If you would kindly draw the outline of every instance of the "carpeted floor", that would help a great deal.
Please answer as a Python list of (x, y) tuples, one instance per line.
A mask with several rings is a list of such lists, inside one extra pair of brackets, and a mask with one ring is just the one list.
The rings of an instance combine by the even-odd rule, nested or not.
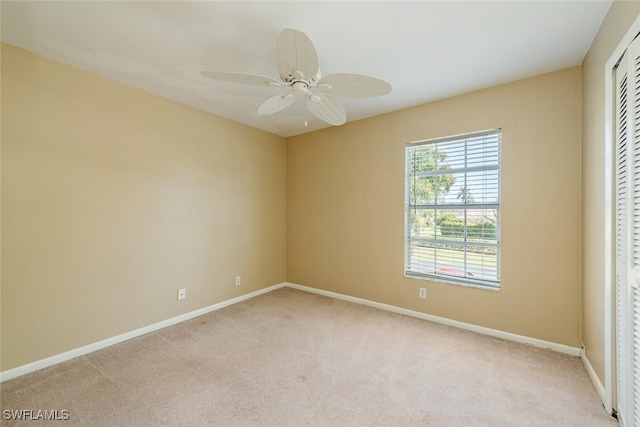
[(606, 413), (579, 359), (569, 356), (300, 291), (283, 288), (209, 314), (1, 384), (2, 425), (21, 425), (25, 423), (4, 420), (5, 410), (30, 409), (68, 411), (69, 421), (32, 421), (31, 425), (134, 426), (212, 425), (231, 426), (447, 426), (617, 426), (617, 422)]

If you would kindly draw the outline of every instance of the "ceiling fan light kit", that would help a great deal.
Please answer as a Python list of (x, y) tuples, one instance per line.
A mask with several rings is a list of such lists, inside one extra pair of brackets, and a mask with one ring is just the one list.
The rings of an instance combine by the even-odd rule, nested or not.
[(266, 76), (244, 73), (209, 71), (204, 71), (200, 74), (206, 77), (227, 82), (270, 87), (291, 87), (289, 92), (268, 98), (258, 107), (257, 114), (262, 115), (274, 114), (285, 109), (294, 103), (297, 95), (304, 96), (307, 111), (329, 124), (337, 126), (346, 123), (346, 112), (340, 101), (335, 97), (354, 98), (365, 98), (385, 95), (391, 92), (391, 85), (385, 81), (364, 75), (343, 73), (339, 74), (332, 74), (322, 78), (315, 48), (308, 36), (302, 32), (291, 28), (285, 28), (280, 33), (277, 40), (277, 62), (280, 80)]

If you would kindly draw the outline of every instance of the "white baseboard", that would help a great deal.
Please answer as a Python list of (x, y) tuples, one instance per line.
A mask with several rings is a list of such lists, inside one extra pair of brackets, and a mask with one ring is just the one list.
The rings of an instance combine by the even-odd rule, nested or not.
[(609, 410), (607, 407), (606, 400), (605, 389), (596, 373), (595, 372), (589, 360), (586, 355), (584, 344), (580, 350), (580, 358), (588, 374), (590, 379), (594, 386), (605, 408), (608, 412)]
[(430, 321), (455, 327), (507, 340), (531, 345), (536, 347), (548, 349), (565, 354), (576, 356), (580, 356), (580, 348), (574, 347), (533, 338), (466, 323), (398, 307), (332, 292), (287, 282), (285, 282), (285, 286), (295, 289), (372, 307), (408, 316)]
[(0, 383), (47, 367), (49, 367), (69, 360), (122, 342), (190, 319), (209, 313), (271, 291), (284, 287), (286, 283), (281, 283), (269, 287), (227, 300), (187, 313), (150, 325), (119, 335), (91, 344), (34, 362), (1, 372), (0, 373)]
[[(582, 356), (581, 350), (577, 348), (510, 333), (466, 323), (359, 298), (296, 284), (287, 282), (275, 285), (184, 314), (119, 335), (34, 362), (11, 369), (0, 373), (0, 383), (32, 372), (61, 363), (122, 342), (220, 309), (280, 288), (287, 287), (367, 306), (463, 329), (511, 341), (532, 345), (537, 347), (549, 349), (566, 354), (581, 357), (587, 367), (588, 360)], [(588, 371), (602, 399), (603, 389), (592, 368), (589, 372), (590, 364)]]

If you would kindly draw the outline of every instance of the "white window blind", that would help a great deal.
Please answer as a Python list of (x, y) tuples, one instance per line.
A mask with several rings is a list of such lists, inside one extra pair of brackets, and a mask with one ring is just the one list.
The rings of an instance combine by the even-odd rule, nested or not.
[(499, 289), (500, 277), (500, 150), (501, 133), (499, 129), (484, 132), (407, 144), (406, 148), (405, 223), (405, 274), (410, 277), (429, 278)]

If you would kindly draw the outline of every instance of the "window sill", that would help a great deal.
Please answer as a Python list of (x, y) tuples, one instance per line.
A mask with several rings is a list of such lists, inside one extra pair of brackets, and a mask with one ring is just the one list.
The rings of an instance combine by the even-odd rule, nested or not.
[(492, 285), (485, 285), (468, 281), (450, 279), (446, 277), (441, 276), (424, 274), (412, 273), (405, 271), (404, 276), (405, 278), (423, 280), (453, 285), (478, 289), (487, 291), (498, 292), (501, 290), (500, 284)]

